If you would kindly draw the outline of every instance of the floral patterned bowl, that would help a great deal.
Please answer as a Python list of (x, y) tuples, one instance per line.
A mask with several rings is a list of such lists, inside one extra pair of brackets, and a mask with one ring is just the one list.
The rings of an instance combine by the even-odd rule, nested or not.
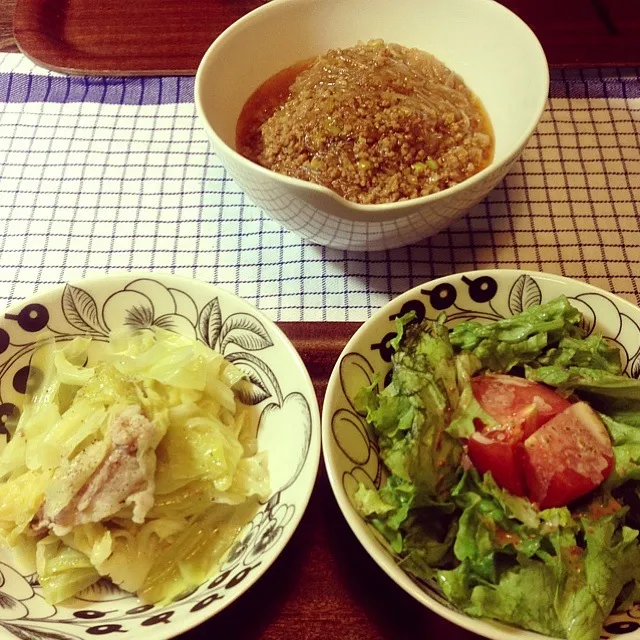
[(96, 636), (120, 637), (123, 633), (160, 640), (173, 637), (211, 617), (247, 590), (268, 568), (286, 545), (303, 515), (315, 481), (320, 455), (320, 421), (317, 401), (309, 375), (291, 343), (273, 323), (251, 305), (224, 290), (205, 283), (165, 274), (139, 274), (135, 272), (70, 283), (36, 296), (6, 312), (0, 320), (0, 433), (8, 433), (6, 423), (18, 419), (29, 373), (30, 358), (38, 343), (52, 334), (61, 342), (84, 334), (104, 343), (110, 330), (124, 326), (139, 327), (157, 326), (193, 337), (218, 350), (247, 373), (252, 383), (242, 400), (253, 406), (260, 448), (268, 452), (272, 494), (232, 548), (220, 571), (187, 597), (163, 608), (145, 604), (103, 579), (71, 601), (54, 607), (45, 602), (35, 575), (22, 575), (13, 565), (10, 552), (0, 550), (0, 636), (25, 640), (74, 640)]
[[(514, 315), (535, 304), (548, 301), (564, 293), (584, 315), (584, 327), (588, 332), (597, 331), (619, 346), (627, 375), (640, 377), (640, 310), (628, 302), (585, 283), (553, 275), (512, 270), (492, 270), (471, 272), (444, 277), (413, 289), (393, 300), (374, 315), (359, 329), (343, 350), (329, 380), (323, 407), (322, 426), (323, 452), (330, 482), (342, 513), (358, 539), (377, 564), (404, 590), (433, 611), (461, 627), (495, 640), (518, 638), (539, 640), (544, 636), (488, 620), (473, 618), (454, 608), (441, 594), (435, 582), (416, 581), (401, 569), (388, 546), (354, 509), (353, 496), (360, 482), (370, 487), (379, 487), (386, 477), (376, 444), (364, 420), (354, 409), (355, 394), (364, 386), (371, 384), (375, 372), (387, 373), (390, 369), (391, 349), (388, 342), (396, 336), (394, 318), (413, 309), (419, 319), (434, 319), (444, 310), (451, 324), (466, 320), (491, 321)], [(612, 616), (605, 625), (601, 637), (607, 639), (623, 633), (640, 640), (640, 602), (624, 613)]]

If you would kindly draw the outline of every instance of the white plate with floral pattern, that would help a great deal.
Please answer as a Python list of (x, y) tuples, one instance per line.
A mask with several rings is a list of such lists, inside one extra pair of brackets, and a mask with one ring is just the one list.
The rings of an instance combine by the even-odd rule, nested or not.
[[(451, 325), (464, 320), (492, 321), (517, 314), (533, 305), (548, 301), (562, 294), (584, 314), (583, 328), (589, 333), (597, 331), (619, 346), (626, 375), (640, 378), (640, 309), (620, 298), (582, 282), (549, 274), (511, 270), (488, 270), (458, 274), (438, 279), (417, 287), (396, 298), (376, 313), (358, 330), (342, 352), (331, 375), (324, 400), (322, 423), (323, 452), (330, 482), (342, 513), (358, 539), (377, 564), (404, 590), (433, 611), (461, 627), (494, 640), (522, 639), (539, 640), (545, 636), (488, 620), (473, 618), (453, 607), (442, 595), (435, 582), (416, 581), (401, 569), (389, 548), (357, 512), (352, 501), (360, 482), (370, 487), (379, 487), (384, 481), (385, 473), (375, 440), (365, 421), (355, 410), (354, 400), (356, 392), (372, 383), (374, 373), (390, 372), (391, 349), (389, 343), (396, 335), (394, 318), (413, 310), (419, 319), (434, 319), (444, 310)], [(601, 638), (611, 638), (621, 634), (631, 634), (625, 637), (640, 639), (640, 602), (625, 612), (611, 616), (605, 624)]]
[(76, 640), (93, 637), (145, 637), (155, 640), (171, 638), (210, 618), (246, 591), (267, 569), (284, 548), (298, 524), (307, 505), (316, 478), (320, 452), (320, 422), (318, 406), (311, 380), (297, 352), (278, 327), (250, 304), (213, 285), (166, 274), (132, 272), (70, 283), (37, 295), (5, 312), (0, 319), (0, 432), (7, 433), (7, 422), (18, 419), (29, 372), (30, 358), (39, 342), (53, 334), (60, 342), (85, 334), (105, 342), (110, 331), (124, 326), (141, 327), (157, 326), (191, 336), (218, 350), (247, 373), (252, 383), (242, 399), (253, 407), (253, 419), (258, 421), (258, 447), (268, 452), (272, 493), (231, 549), (221, 569), (190, 595), (164, 608), (143, 604), (135, 597), (103, 579), (76, 598), (57, 606), (49, 605), (42, 596), (36, 575), (24, 575), (15, 568), (10, 552), (0, 550), (0, 636), (22, 640)]

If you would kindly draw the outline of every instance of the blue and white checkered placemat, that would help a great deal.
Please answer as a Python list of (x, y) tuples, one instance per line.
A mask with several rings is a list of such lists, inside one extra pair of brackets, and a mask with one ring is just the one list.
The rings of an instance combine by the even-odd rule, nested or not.
[(208, 145), (193, 108), (193, 78), (92, 78), (57, 76), (35, 67), (19, 54), (0, 54), (0, 307), (11, 305), (37, 290), (72, 279), (123, 269), (163, 270), (216, 283), (251, 301), (273, 318), (283, 320), (363, 320), (393, 296), (434, 277), (468, 269), (502, 267), (534, 269), (578, 277), (640, 304), (640, 71), (554, 72), (549, 106), (537, 132), (512, 173), (488, 198), (444, 233), (409, 247), (380, 253), (352, 254), (322, 248), (302, 241), (263, 215), (228, 177)]

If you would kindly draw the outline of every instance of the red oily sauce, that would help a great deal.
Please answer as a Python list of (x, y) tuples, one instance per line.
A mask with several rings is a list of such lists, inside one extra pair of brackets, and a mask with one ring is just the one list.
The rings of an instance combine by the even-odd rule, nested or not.
[(243, 107), (238, 120), (236, 130), (236, 150), (245, 157), (253, 158), (262, 151), (262, 137), (260, 128), (290, 96), (290, 89), (297, 76), (313, 64), (316, 58), (311, 58), (286, 68), (268, 79), (252, 94)]

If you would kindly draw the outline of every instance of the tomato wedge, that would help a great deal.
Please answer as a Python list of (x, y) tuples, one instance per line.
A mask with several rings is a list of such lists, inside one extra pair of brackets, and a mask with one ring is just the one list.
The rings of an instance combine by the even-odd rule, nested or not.
[(586, 402), (577, 402), (548, 422), (525, 441), (523, 449), (523, 469), (529, 497), (533, 502), (537, 502), (541, 509), (566, 505), (596, 488), (608, 477), (613, 468), (614, 456), (612, 445), (606, 428), (599, 417)]
[(498, 422), (502, 429), (522, 430), (522, 435), (525, 439), (552, 418), (569, 407), (571, 403), (550, 388), (538, 383), (514, 376), (495, 374), (488, 374), (472, 378), (471, 384), (474, 395), (484, 410)]
[(467, 443), (468, 455), (476, 469), (482, 474), (490, 471), (496, 483), (513, 494), (521, 497), (526, 495), (524, 476), (520, 459), (520, 445), (498, 439), (504, 432), (492, 431), (485, 434), (477, 432), (470, 437)]
[(489, 374), (476, 377), (471, 380), (472, 389), (475, 397), (483, 409), (487, 413), (498, 423), (498, 427), (481, 424), (477, 425), (478, 431), (468, 439), (468, 456), (481, 475), (490, 471), (497, 484), (515, 495), (522, 496), (526, 495), (526, 487), (522, 463), (522, 444), (528, 437), (554, 416), (572, 405), (548, 387), (518, 377), (506, 375)]
[(467, 447), (470, 460), (481, 474), (490, 472), (498, 485), (515, 495), (528, 497), (542, 509), (566, 505), (596, 488), (608, 477), (613, 467), (614, 455), (608, 432), (598, 415), (584, 401), (572, 404), (546, 386), (513, 376), (488, 374), (473, 378), (471, 382), (474, 395), (483, 409), (497, 422), (498, 426), (478, 423), (476, 432), (468, 439)]

